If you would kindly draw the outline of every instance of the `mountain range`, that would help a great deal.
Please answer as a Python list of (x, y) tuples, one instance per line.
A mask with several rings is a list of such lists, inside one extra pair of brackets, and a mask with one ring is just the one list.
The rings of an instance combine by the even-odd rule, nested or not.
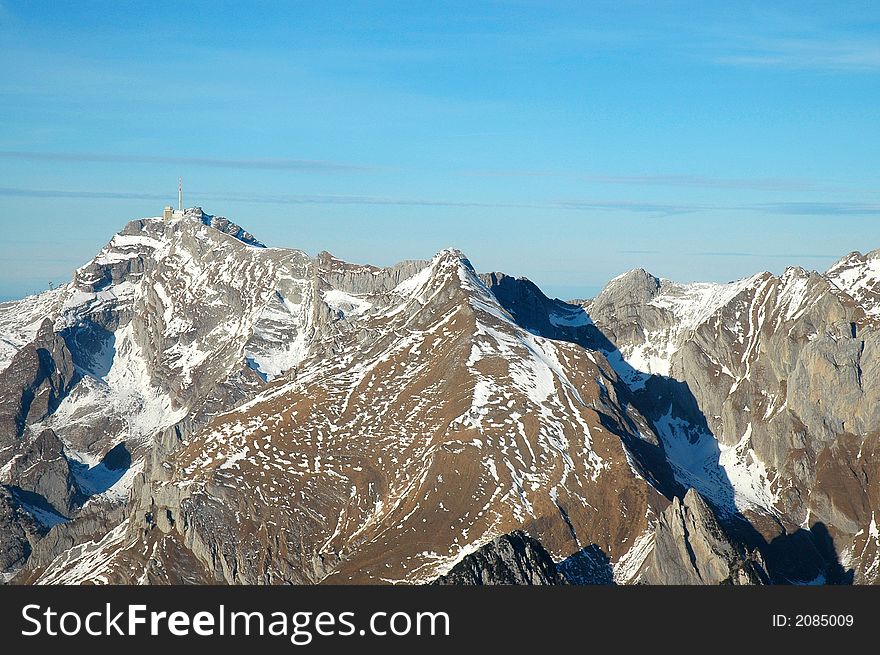
[(132, 220), (65, 285), (0, 307), (0, 580), (14, 584), (430, 584), (872, 584), (880, 580), (880, 484), (880, 331), (880, 251), (848, 254), (823, 273), (793, 268), (726, 283), (676, 283), (637, 269), (613, 279), (592, 300), (567, 302), (549, 298), (528, 279), (478, 271), (457, 249), (383, 269), (266, 245), (230, 220), (193, 208), (172, 219)]

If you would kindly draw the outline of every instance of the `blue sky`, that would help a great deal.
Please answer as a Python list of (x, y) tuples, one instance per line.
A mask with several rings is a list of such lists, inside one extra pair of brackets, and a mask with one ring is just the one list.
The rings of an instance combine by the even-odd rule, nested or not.
[(266, 243), (383, 265), (454, 246), (467, 253), (477, 268), (528, 276), (552, 296), (589, 296), (610, 277), (637, 266), (676, 280), (729, 280), (761, 270), (781, 271), (788, 264), (823, 270), (848, 251), (880, 248), (880, 6), (875, 2), (675, 2), (198, 3), (0, 1), (0, 297), (18, 297), (66, 279), (131, 218), (159, 215), (161, 206), (175, 201), (177, 176), (184, 176), (185, 203), (234, 219)]

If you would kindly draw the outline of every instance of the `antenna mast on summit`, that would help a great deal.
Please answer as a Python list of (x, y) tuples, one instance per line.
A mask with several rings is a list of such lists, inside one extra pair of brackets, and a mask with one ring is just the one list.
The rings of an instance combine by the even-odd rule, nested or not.
[(182, 177), (180, 177), (179, 180), (179, 184), (178, 205), (178, 211), (182, 211)]

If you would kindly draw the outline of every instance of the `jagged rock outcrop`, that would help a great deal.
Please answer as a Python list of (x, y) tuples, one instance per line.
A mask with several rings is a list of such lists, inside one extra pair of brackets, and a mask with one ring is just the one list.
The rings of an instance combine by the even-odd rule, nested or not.
[(567, 584), (565, 577), (558, 571), (556, 565), (551, 557), (539, 542), (521, 531), (517, 531), (497, 538), (483, 546), (475, 552), (467, 556), (447, 573), (436, 580), (431, 584), (440, 585), (460, 585), (471, 586), (494, 585), (562, 585)]
[(561, 301), (548, 299), (535, 284), (526, 278), (516, 278), (497, 272), (480, 275), (480, 279), (492, 292), (502, 306), (509, 311), (519, 325), (537, 334), (576, 342), (585, 335), (584, 329), (591, 321), (582, 308)]
[(36, 540), (36, 535), (38, 528), (34, 520), (27, 515), (21, 508), (10, 491), (4, 487), (0, 485), (0, 575), (0, 584), (4, 583), (9, 577), (25, 564), (31, 552), (31, 543)]
[(0, 377), (0, 464), (8, 461), (15, 443), (22, 435), (26, 425), (42, 420), (55, 410), (76, 381), (77, 377), (71, 354), (63, 338), (54, 332), (52, 320), (45, 319), (32, 342), (18, 351)]
[(73, 508), (79, 493), (74, 481), (69, 462), (65, 454), (64, 446), (52, 429), (44, 429), (12, 460), (8, 476), (19, 489), (35, 494), (46, 501), (54, 510), (62, 515), (68, 515)]
[(731, 538), (721, 526), (709, 505), (695, 490), (690, 489), (682, 500), (675, 498), (670, 506), (661, 515), (654, 534), (654, 546), (644, 565), (638, 581), (644, 584), (681, 585), (752, 585), (765, 583), (768, 577), (759, 554), (748, 552)]
[(201, 221), (205, 225), (213, 228), (218, 231), (231, 236), (247, 245), (264, 248), (265, 244), (257, 240), (252, 234), (228, 219), (224, 217), (208, 215), (204, 213), (200, 207), (196, 207), (186, 211), (186, 215)]
[[(609, 341), (604, 351), (634, 392), (634, 404), (650, 419), (680, 484), (698, 489), (728, 516), (742, 512), (760, 533), (749, 541), (772, 557), (779, 557), (779, 547), (765, 548), (773, 542), (789, 544), (788, 534), (820, 525), (834, 544), (827, 561), (810, 570), (768, 560), (770, 568), (783, 567), (783, 579), (807, 581), (820, 578), (825, 568), (844, 562), (864, 581), (876, 578), (877, 539), (870, 527), (878, 507), (875, 453), (880, 423), (880, 337), (877, 300), (880, 296), (880, 250), (866, 255), (851, 253), (823, 274), (790, 267), (780, 276), (764, 273), (726, 284), (678, 284), (633, 271), (615, 280), (584, 308)], [(782, 559), (793, 562), (799, 558), (789, 554)], [(819, 543), (812, 549), (827, 552)]]
[[(470, 543), (498, 525), (516, 528), (530, 522), (554, 556), (565, 558), (581, 549), (577, 536), (582, 533), (611, 551), (618, 534), (638, 534), (666, 501), (632, 468), (637, 458), (626, 454), (624, 409), (615, 397), (616, 382), (603, 358), (584, 357), (575, 345), (541, 339), (522, 329), (478, 280), (469, 262), (455, 251), (445, 251), (430, 262), (385, 270), (349, 267), (325, 255), (317, 270), (324, 285), (335, 279), (337, 285), (319, 293), (342, 313), (327, 337), (334, 347), (302, 362), (293, 380), (279, 379), (241, 414), (229, 413), (216, 418), (175, 445), (145, 475), (136, 516), (148, 516), (149, 528), (173, 536), (191, 550), (213, 578), (235, 583), (294, 582), (422, 582)], [(609, 483), (628, 501), (626, 511), (597, 512)], [(508, 445), (507, 436), (526, 413), (535, 417), (545, 401), (550, 403), (540, 423), (527, 418), (518, 440)], [(272, 475), (257, 461), (266, 442), (276, 454), (266, 461)], [(509, 372), (511, 362), (520, 362), (520, 373)], [(511, 401), (524, 414), (511, 415)]]
[[(597, 298), (577, 305), (549, 299), (530, 281), (497, 273), (480, 275), (457, 250), (383, 269), (264, 245), (242, 227), (194, 208), (171, 219), (133, 220), (63, 287), (18, 303), (0, 304), (0, 359), (11, 364), (0, 379), (0, 481), (9, 487), (9, 561), (18, 582), (234, 583), (424, 583), (503, 532), (531, 534), (570, 584), (661, 582), (668, 562), (676, 581), (749, 582), (762, 577), (759, 548), (773, 582), (846, 581), (849, 569), (863, 582), (880, 577), (878, 406), (879, 253), (848, 256), (825, 274), (791, 269), (781, 276), (762, 274), (730, 284), (675, 284), (639, 269), (615, 278)], [(493, 544), (482, 565), (500, 556), (486, 580), (521, 576), (515, 537)]]
[(317, 255), (315, 262), (315, 275), (321, 282), (320, 291), (335, 290), (354, 295), (371, 295), (390, 292), (400, 283), (425, 269), (429, 262), (421, 260), (408, 260), (387, 268), (380, 268), (375, 266), (351, 264), (338, 259), (328, 252), (322, 252)]
[(38, 569), (49, 564), (57, 557), (74, 546), (90, 540), (98, 541), (125, 519), (125, 508), (117, 503), (98, 502), (87, 506), (82, 513), (78, 514), (76, 520), (59, 524), (50, 529), (44, 538), (34, 545), (31, 557), (28, 561), (28, 569)]

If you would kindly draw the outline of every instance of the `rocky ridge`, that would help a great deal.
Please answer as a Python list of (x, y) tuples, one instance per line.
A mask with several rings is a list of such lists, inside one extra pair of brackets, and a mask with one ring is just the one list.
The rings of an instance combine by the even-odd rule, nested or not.
[(557, 570), (556, 564), (540, 543), (522, 532), (515, 532), (497, 538), (483, 546), (476, 552), (467, 556), (457, 564), (445, 575), (432, 582), (436, 585), (482, 586), (487, 585), (566, 585), (565, 577)]
[(463, 254), (453, 251), (384, 269), (265, 246), (233, 222), (192, 209), (183, 218), (134, 220), (65, 286), (24, 301), (0, 305), (0, 354), (8, 364), (0, 374), (0, 468), (3, 571), (16, 582), (422, 583), (445, 575), (473, 581), (552, 581), (542, 550), (566, 580), (577, 583), (693, 584), (875, 580), (880, 554), (876, 525), (876, 327), (880, 253), (850, 254), (825, 274), (792, 269), (777, 277), (767, 273), (729, 284), (675, 284), (638, 269), (615, 279), (594, 299), (577, 305), (549, 299), (531, 282), (497, 273), (478, 275)]

